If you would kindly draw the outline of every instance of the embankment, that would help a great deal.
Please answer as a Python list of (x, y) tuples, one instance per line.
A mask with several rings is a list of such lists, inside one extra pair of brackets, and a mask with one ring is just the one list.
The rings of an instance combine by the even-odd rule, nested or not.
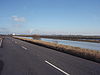
[(91, 50), (82, 48), (76, 47), (65, 45), (53, 43), (43, 41), (39, 40), (35, 40), (23, 38), (18, 37), (14, 36), (13, 35), (14, 38), (18, 39), (32, 43), (38, 45), (43, 46), (49, 48), (54, 49), (58, 51), (70, 54), (76, 56), (87, 59), (93, 61), (100, 63), (100, 51)]
[(66, 40), (78, 41), (87, 42), (100, 43), (100, 39), (99, 41), (100, 37), (100, 36), (89, 36), (75, 35), (17, 35), (15, 36), (27, 37), (31, 37), (35, 39), (48, 38), (46, 39), (50, 38), (48, 39), (53, 39)]

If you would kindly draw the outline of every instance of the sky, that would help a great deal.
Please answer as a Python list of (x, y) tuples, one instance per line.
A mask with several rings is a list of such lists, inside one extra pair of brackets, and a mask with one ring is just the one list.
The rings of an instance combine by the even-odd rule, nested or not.
[(59, 34), (70, 35), (68, 34), (75, 35), (100, 35), (100, 0), (0, 0), (0, 34), (8, 34), (12, 33), (21, 34)]

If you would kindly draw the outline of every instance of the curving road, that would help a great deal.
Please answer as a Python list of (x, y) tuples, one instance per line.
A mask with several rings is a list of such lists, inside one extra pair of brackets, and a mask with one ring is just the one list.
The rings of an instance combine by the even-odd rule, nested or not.
[(100, 64), (90, 61), (80, 58), (67, 54), (63, 53), (50, 49), (39, 46), (32, 44), (16, 39), (15, 39), (11, 37), (5, 37), (2, 43), (2, 48), (0, 48), (0, 75), (100, 75)]

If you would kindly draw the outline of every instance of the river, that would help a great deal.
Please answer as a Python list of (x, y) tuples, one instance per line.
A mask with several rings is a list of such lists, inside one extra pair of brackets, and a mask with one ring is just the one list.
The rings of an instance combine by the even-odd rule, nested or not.
[[(41, 38), (42, 41), (52, 42), (60, 44), (73, 46), (76, 47), (84, 48), (89, 49), (96, 50), (100, 51), (100, 43), (84, 42), (78, 41), (65, 40), (53, 39)], [(23, 37), (25, 38), (32, 39), (31, 37)]]

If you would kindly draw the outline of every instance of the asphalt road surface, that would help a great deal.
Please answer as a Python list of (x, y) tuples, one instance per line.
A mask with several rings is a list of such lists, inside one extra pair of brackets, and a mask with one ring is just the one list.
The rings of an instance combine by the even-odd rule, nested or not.
[(87, 60), (77, 57), (71, 55), (56, 51), (52, 49), (45, 48), (41, 46), (36, 45), (29, 43), (16, 39), (9, 37), (5, 37), (5, 38), (2, 43), (2, 48), (0, 48), (0, 75), (100, 75), (100, 64), (92, 61)]

